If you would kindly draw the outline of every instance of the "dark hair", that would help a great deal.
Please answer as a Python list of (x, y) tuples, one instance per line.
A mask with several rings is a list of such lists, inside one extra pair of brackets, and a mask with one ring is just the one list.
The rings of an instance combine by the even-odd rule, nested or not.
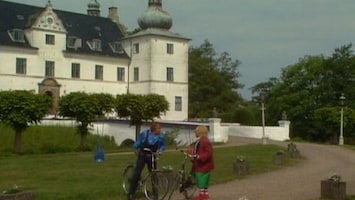
[(150, 127), (151, 131), (157, 130), (156, 129), (157, 127), (161, 125), (157, 122), (153, 122)]

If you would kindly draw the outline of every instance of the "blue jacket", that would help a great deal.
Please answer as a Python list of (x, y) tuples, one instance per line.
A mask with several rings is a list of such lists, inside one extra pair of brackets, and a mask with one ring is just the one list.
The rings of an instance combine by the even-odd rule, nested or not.
[(147, 137), (148, 137), (148, 139), (147, 141), (149, 145), (155, 145), (155, 143), (158, 147), (158, 150), (161, 152), (165, 151), (166, 147), (165, 141), (165, 137), (163, 133), (156, 134), (156, 135), (152, 133), (150, 129), (148, 129), (146, 130), (141, 132), (139, 137), (135, 143), (134, 142), (134, 147), (135, 151), (137, 151), (141, 148)]

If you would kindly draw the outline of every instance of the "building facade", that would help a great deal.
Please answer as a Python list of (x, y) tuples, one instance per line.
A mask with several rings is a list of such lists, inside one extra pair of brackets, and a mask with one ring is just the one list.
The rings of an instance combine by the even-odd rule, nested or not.
[(161, 119), (179, 121), (187, 119), (188, 105), (188, 45), (189, 39), (170, 31), (172, 20), (170, 14), (164, 11), (162, 7), (162, 0), (148, 0), (148, 8), (138, 19), (140, 31), (128, 35), (123, 24), (119, 20), (116, 7), (109, 8), (109, 17), (100, 17), (100, 5), (96, 0), (92, 0), (87, 5), (87, 14), (80, 14), (54, 9), (50, 1), (43, 8), (4, 1), (0, 1), (1, 12), (0, 19), (0, 90), (30, 90), (36, 93), (44, 93), (52, 97), (53, 105), (51, 114), (57, 113), (59, 97), (76, 91), (91, 93), (108, 93), (113, 95), (129, 93), (138, 94), (148, 94), (152, 93), (164, 95), (170, 104), (169, 111), (162, 115)]

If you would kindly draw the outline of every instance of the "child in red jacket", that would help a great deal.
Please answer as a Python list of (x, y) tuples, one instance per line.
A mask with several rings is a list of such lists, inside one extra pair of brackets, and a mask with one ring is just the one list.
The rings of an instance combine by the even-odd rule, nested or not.
[(210, 172), (214, 169), (213, 150), (212, 144), (208, 138), (207, 136), (208, 132), (208, 130), (206, 126), (198, 126), (195, 130), (195, 134), (197, 138), (197, 140), (194, 144), (194, 151), (193, 149), (194, 164), (193, 162), (195, 174), (196, 172), (197, 185), (200, 190), (199, 195), (195, 200), (204, 200), (209, 199), (209, 195), (208, 190), (210, 178)]

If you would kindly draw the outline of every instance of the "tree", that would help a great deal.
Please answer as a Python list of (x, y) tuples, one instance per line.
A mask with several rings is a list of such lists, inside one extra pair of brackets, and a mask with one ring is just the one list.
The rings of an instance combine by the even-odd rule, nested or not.
[(156, 94), (141, 95), (137, 94), (124, 94), (116, 96), (116, 102), (115, 109), (119, 117), (130, 117), (130, 124), (136, 126), (136, 132), (135, 134), (137, 139), (140, 133), (141, 125), (143, 121), (154, 121), (155, 118), (160, 118), (161, 113), (168, 111), (169, 107), (169, 103), (164, 96)]
[(78, 127), (78, 132), (81, 136), (81, 143), (80, 145), (83, 150), (88, 149), (87, 145), (88, 125), (92, 122), (99, 117), (103, 116), (106, 112), (111, 112), (113, 107), (114, 97), (109, 94), (89, 94), (82, 92), (73, 92), (61, 97), (59, 103), (59, 115), (64, 117), (68, 117), (76, 119), (79, 122)]
[[(267, 95), (268, 93), (273, 87), (279, 83), (279, 82), (278, 78), (274, 77), (272, 77), (266, 82), (259, 83), (254, 86), (250, 88), (252, 90), (252, 94), (253, 94), (257, 95), (252, 97), (252, 102), (259, 103), (262, 101), (261, 98), (262, 95)], [(267, 99), (267, 96), (266, 97), (264, 96), (265, 99)]]
[[(322, 141), (329, 140), (333, 141), (339, 129), (339, 98), (342, 92), (347, 98), (347, 113), (351, 113), (351, 107), (354, 106), (355, 80), (355, 58), (351, 50), (351, 45), (346, 45), (334, 50), (333, 56), (327, 57), (322, 55), (314, 56), (305, 56), (299, 60), (299, 62), (282, 69), (280, 78), (275, 81), (271, 81), (259, 84), (253, 88), (256, 91), (263, 87), (267, 88), (267, 97), (266, 107), (267, 119), (277, 122), (281, 117), (282, 113), (286, 111), (290, 120), (294, 135), (305, 139)], [(352, 123), (346, 123), (345, 127), (348, 131), (351, 134), (354, 130)], [(347, 121), (352, 118), (352, 114), (346, 114), (344, 120)]]
[(115, 111), (113, 110), (114, 106), (115, 99), (111, 94), (99, 93), (94, 93), (92, 94), (91, 95), (92, 99), (96, 102), (95, 106), (97, 106), (97, 110), (101, 111), (101, 115), (104, 114), (109, 113)]
[(11, 127), (15, 132), (14, 149), (14, 153), (21, 153), (22, 139), (22, 134), (28, 127), (30, 123), (35, 124), (39, 123), (46, 113), (51, 106), (52, 105), (51, 100), (47, 95), (41, 94), (35, 94), (29, 91), (22, 91), (0, 91), (0, 121), (5, 124)]
[(204, 118), (211, 117), (215, 108), (218, 113), (224, 113), (226, 116), (228, 112), (232, 112), (243, 100), (237, 90), (244, 86), (237, 81), (240, 75), (237, 70), (240, 63), (237, 59), (233, 61), (227, 52), (222, 52), (218, 58), (213, 46), (209, 41), (205, 40), (203, 44), (196, 48), (192, 47), (189, 50), (189, 118)]

